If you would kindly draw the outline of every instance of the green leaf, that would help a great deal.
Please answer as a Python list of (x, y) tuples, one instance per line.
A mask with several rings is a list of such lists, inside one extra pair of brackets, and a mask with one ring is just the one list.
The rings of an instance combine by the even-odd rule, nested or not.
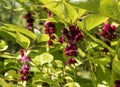
[(73, 6), (65, 2), (64, 3), (64, 10), (63, 10), (66, 18), (70, 19), (70, 21), (68, 21), (74, 23), (78, 17), (77, 11), (73, 8)]
[(0, 51), (5, 51), (8, 47), (8, 46), (4, 40), (0, 40)]
[(0, 53), (0, 57), (3, 58), (13, 59), (17, 57), (13, 56), (11, 53), (7, 53), (5, 52), (1, 54)]
[[(4, 30), (0, 30), (0, 36), (6, 40), (9, 41), (15, 41), (16, 35), (14, 33), (8, 32)], [(7, 38), (6, 39), (6, 37), (7, 37)]]
[(48, 1), (50, 0), (46, 1), (42, 0), (40, 1), (45, 5), (43, 6), (49, 9), (49, 10), (55, 14), (60, 18), (64, 20), (65, 19), (65, 15), (63, 13), (63, 4), (58, 2), (53, 1), (55, 0), (52, 0)]
[(115, 56), (115, 57), (112, 64), (113, 69), (116, 73), (120, 74), (120, 62), (117, 58), (117, 56)]
[(33, 83), (36, 84), (42, 82), (46, 82), (50, 84), (55, 84), (56, 81), (52, 81), (54, 80), (50, 79), (50, 75), (49, 77), (48, 74), (41, 73), (39, 74), (35, 74), (33, 78)]
[(77, 11), (78, 15), (78, 19), (79, 18), (87, 11), (85, 10), (80, 8), (79, 7)]
[(119, 59), (120, 57), (120, 48), (118, 48), (118, 50), (117, 55)]
[(49, 38), (50, 38), (48, 34), (41, 34), (39, 39), (40, 39), (41, 42), (45, 42), (49, 40)]
[(35, 29), (34, 28), (34, 32), (36, 36), (38, 42), (40, 42), (40, 38), (41, 32), (39, 30)]
[(34, 40), (36, 39), (36, 35), (30, 31), (26, 29), (19, 26), (14, 25), (10, 24), (3, 24), (6, 26), (2, 26), (2, 29), (8, 31), (15, 32), (13, 33), (19, 32), (29, 37)]
[(99, 39), (98, 39), (92, 35), (87, 32), (85, 32), (88, 36), (96, 42), (100, 44), (104, 47), (108, 49), (112, 54), (116, 51), (110, 47), (105, 43), (101, 40)]
[(26, 49), (27, 48), (28, 48), (30, 44), (30, 40), (25, 36), (17, 32), (16, 35), (16, 40), (18, 44), (22, 46), (22, 47)]
[(6, 81), (2, 78), (0, 78), (0, 86), (5, 87), (11, 87), (11, 85), (9, 83), (5, 82)]
[(84, 24), (83, 28), (89, 31), (90, 30), (104, 22), (109, 18), (104, 16), (103, 16), (99, 14), (93, 14), (89, 15), (89, 16), (85, 18), (83, 24), (84, 22), (83, 26)]
[(86, 10), (87, 10), (94, 12), (98, 12), (98, 9), (100, 5), (100, 0), (69, 0), (69, 3), (77, 7), (82, 8)]
[(42, 65), (46, 63), (49, 63), (53, 61), (53, 56), (51, 54), (47, 53), (44, 53), (40, 55), (40, 64)]
[(60, 67), (64, 67), (64, 66), (63, 62), (59, 60), (55, 60), (54, 63), (55, 61), (55, 66)]
[(47, 4), (53, 2), (55, 0), (38, 0), (44, 4)]
[(49, 40), (50, 38), (48, 34), (42, 34), (39, 30), (35, 29), (34, 30), (35, 35), (36, 33), (37, 41), (40, 42), (45, 42)]
[(8, 73), (7, 74), (13, 77), (17, 77), (18, 76), (15, 70), (10, 70), (6, 72)]
[(103, 58), (94, 58), (93, 57), (92, 62), (96, 64), (103, 65), (107, 64), (111, 62), (110, 59), (110, 58), (105, 57)]
[(29, 0), (17, 0), (22, 3), (29, 2)]
[[(103, 66), (105, 65), (100, 65), (96, 67), (96, 73), (97, 81), (98, 83), (102, 83), (104, 81), (107, 85), (110, 80), (110, 74), (111, 74), (110, 70), (106, 67)], [(105, 85), (105, 87), (106, 87), (106, 86)]]
[(65, 86), (63, 87), (80, 87), (80, 85), (76, 82), (72, 82), (65, 84)]
[(101, 0), (100, 4), (100, 8), (99, 9), (100, 13), (104, 15), (114, 19), (120, 21), (120, 6), (115, 2), (111, 0)]

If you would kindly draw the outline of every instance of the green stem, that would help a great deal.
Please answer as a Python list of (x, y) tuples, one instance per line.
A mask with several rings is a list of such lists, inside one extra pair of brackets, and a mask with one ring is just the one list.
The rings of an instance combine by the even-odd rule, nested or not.
[(110, 87), (114, 87), (114, 82), (116, 74), (112, 68), (111, 80), (110, 83)]
[(38, 66), (31, 60), (31, 62), (41, 73), (42, 71), (43, 70), (38, 67), (40, 66)]
[(95, 76), (92, 64), (90, 56), (87, 57), (89, 57), (89, 61), (91, 74), (92, 82), (94, 87), (96, 87), (96, 83)]

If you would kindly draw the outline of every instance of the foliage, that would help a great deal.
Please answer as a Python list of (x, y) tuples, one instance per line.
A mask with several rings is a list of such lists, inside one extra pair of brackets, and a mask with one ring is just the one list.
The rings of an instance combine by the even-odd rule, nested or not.
[(119, 27), (120, 21), (120, 0), (1, 0), (0, 5), (1, 9), (0, 10), (1, 15), (0, 20), (0, 86), (3, 87), (7, 86), (8, 87), (69, 87), (116, 87), (120, 85), (120, 70), (119, 65), (120, 67), (120, 38), (119, 40), (120, 34), (120, 25)]

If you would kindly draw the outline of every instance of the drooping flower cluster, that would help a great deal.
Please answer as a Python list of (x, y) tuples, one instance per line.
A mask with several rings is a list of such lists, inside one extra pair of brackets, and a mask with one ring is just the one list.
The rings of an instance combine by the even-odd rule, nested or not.
[(30, 75), (30, 70), (29, 72), (30, 68), (29, 62), (31, 61), (29, 56), (26, 56), (24, 51), (22, 50), (20, 50), (20, 53), (21, 57), (20, 61), (23, 65), (19, 72), (20, 72), (21, 75), (20, 80), (23, 81), (27, 81), (28, 80)]
[(109, 24), (105, 24), (102, 29), (101, 33), (100, 33), (103, 38), (103, 39), (107, 39), (110, 40), (114, 39), (116, 35), (115, 34), (116, 26), (114, 25)]
[(32, 16), (31, 12), (29, 12), (23, 17), (26, 19), (27, 25), (27, 29), (32, 31), (33, 29), (33, 24), (34, 20)]
[(115, 87), (120, 87), (120, 80), (116, 80), (114, 86)]
[(47, 42), (49, 46), (53, 45), (53, 41), (51, 41), (55, 39), (55, 36), (53, 35), (56, 31), (55, 24), (54, 22), (48, 22), (48, 21), (44, 23), (45, 29), (45, 33), (49, 35), (50, 38), (48, 42)]
[(82, 40), (83, 39), (83, 35), (81, 31), (80, 29), (79, 31), (79, 27), (75, 26), (71, 25), (73, 26), (69, 26), (69, 32), (65, 27), (62, 31), (63, 35), (66, 37), (68, 42), (73, 43), (73, 42), (76, 43)]
[[(109, 46), (111, 46), (110, 41), (116, 37), (115, 30), (116, 32), (116, 26), (114, 25), (112, 25), (108, 23), (107, 24), (103, 24), (105, 25), (103, 26), (101, 31), (100, 34), (102, 36), (102, 40)], [(109, 50), (105, 48), (104, 47), (103, 52), (107, 53), (108, 51)]]
[[(69, 29), (68, 31), (65, 27), (62, 31), (62, 33), (66, 39), (67, 43), (67, 45), (64, 50), (66, 55), (69, 56), (71, 56), (71, 58), (66, 61), (67, 66), (68, 65), (77, 63), (77, 62), (74, 58), (74, 56), (77, 56), (78, 52), (78, 50), (77, 43), (83, 40), (84, 37), (80, 29), (76, 26), (72, 26), (74, 25), (70, 26), (69, 25)], [(64, 39), (63, 36), (61, 40), (59, 40), (61, 38), (58, 38), (58, 39), (60, 43), (63, 43), (64, 41)]]

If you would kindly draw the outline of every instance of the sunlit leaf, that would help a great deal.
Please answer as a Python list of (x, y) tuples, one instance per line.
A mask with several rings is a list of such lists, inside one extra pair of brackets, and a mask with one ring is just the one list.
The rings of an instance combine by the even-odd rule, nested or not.
[(84, 19), (84, 22), (83, 26), (84, 24), (83, 28), (89, 31), (90, 30), (99, 25), (102, 23), (103, 23), (109, 18), (104, 16), (103, 16), (99, 14), (94, 14), (96, 15), (92, 14), (90, 15)]
[(49, 63), (53, 61), (53, 56), (51, 54), (47, 53), (44, 53), (40, 55), (40, 64), (42, 65), (46, 63)]
[(17, 43), (23, 47), (24, 48), (28, 48), (30, 44), (30, 40), (25, 36), (17, 32), (16, 35), (16, 39)]

